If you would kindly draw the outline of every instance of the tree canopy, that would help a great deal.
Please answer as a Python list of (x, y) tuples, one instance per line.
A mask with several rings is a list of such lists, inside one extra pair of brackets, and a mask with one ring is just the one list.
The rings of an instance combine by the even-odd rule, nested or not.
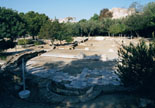
[(0, 23), (1, 21), (0, 26), (0, 39), (8, 38), (12, 40), (13, 41), (15, 39), (19, 36), (25, 35), (26, 33), (26, 28), (25, 30), (26, 22), (19, 16), (18, 12), (14, 11), (11, 9), (7, 9), (3, 7), (0, 7)]
[(35, 36), (37, 36), (39, 34), (41, 27), (50, 19), (44, 14), (40, 14), (36, 12), (32, 11), (29, 12), (24, 15), (25, 19), (27, 21), (28, 27), (27, 29), (29, 34), (30, 35), (33, 37), (34, 40)]

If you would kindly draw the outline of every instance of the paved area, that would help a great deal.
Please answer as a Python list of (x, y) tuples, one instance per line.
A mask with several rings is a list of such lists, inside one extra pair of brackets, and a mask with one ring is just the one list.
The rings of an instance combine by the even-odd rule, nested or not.
[(131, 42), (135, 44), (137, 43), (139, 39), (130, 39), (126, 38), (102, 37), (92, 37), (94, 38), (90, 38), (87, 42), (81, 43), (73, 50), (61, 49), (52, 50), (46, 53), (32, 59), (27, 62), (27, 71), (32, 74), (45, 78), (48, 78), (53, 80), (57, 82), (62, 82), (66, 87), (77, 88), (83, 88), (88, 86), (101, 85), (108, 85), (110, 84), (115, 85), (119, 85), (119, 79), (117, 75), (115, 73), (115, 67), (116, 61), (118, 58), (117, 54), (117, 50), (119, 49), (121, 44), (123, 43), (127, 45)]

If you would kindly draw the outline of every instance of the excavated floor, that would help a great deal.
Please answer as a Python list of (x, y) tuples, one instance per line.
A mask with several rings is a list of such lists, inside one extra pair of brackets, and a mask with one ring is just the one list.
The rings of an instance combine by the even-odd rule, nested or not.
[[(108, 85), (112, 86), (119, 86), (120, 84), (118, 76), (115, 73), (115, 66), (117, 62), (118, 57), (117, 55), (117, 51), (122, 43), (126, 44), (126, 45), (130, 43), (131, 41), (135, 44), (137, 43), (137, 39), (133, 40), (125, 38), (113, 38), (105, 37), (107, 38), (98, 39), (92, 38), (89, 40), (83, 43), (79, 43), (77, 47), (73, 50), (66, 49), (64, 48), (52, 50), (45, 53), (29, 60), (26, 65), (27, 72), (31, 74), (44, 79), (47, 79), (51, 82), (45, 81), (46, 89), (42, 89), (44, 95), (44, 93), (48, 90), (47, 97), (49, 97), (52, 101), (56, 101), (52, 97), (56, 97), (57, 102), (63, 101), (67, 102), (68, 100), (72, 99), (72, 101), (80, 102), (94, 98), (102, 91), (103, 86), (108, 87), (107, 90), (111, 90), (110, 89)], [(67, 95), (71, 96), (73, 97), (68, 98)], [(92, 92), (94, 91), (99, 91), (97, 92)]]

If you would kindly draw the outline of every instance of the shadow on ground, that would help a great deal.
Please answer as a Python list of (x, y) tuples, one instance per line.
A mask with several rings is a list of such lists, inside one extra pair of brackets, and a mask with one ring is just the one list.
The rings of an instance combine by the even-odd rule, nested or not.
[[(94, 58), (94, 59), (77, 59), (70, 62), (69, 64), (65, 64), (65, 62), (63, 61), (56, 62), (50, 63), (43, 64), (45, 65), (43, 67), (50, 69), (55, 69), (62, 70), (62, 71), (71, 75), (76, 75), (80, 73), (81, 73), (84, 68), (87, 68), (91, 70), (97, 69), (100, 70), (113, 70), (115, 66), (116, 62), (116, 60), (102, 61), (100, 56), (93, 55), (93, 56), (87, 56), (87, 58)], [(93, 57), (96, 56), (97, 59), (96, 59)]]

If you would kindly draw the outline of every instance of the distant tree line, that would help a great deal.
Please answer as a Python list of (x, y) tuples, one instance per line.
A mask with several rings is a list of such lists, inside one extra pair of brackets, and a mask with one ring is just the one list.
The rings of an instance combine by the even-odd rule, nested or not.
[[(130, 16), (120, 19), (112, 19), (112, 13), (107, 9), (103, 9), (101, 10), (99, 16), (98, 14), (94, 14), (89, 20), (83, 19), (75, 23), (61, 23), (56, 19), (52, 22), (49, 17), (44, 14), (42, 14), (32, 11), (25, 13), (18, 13), (18, 12), (11, 9), (7, 9), (3, 7), (0, 7), (0, 43), (4, 43), (0, 45), (0, 49), (8, 49), (3, 47), (5, 43), (9, 38), (9, 43), (13, 42), (16, 38), (21, 37), (30, 36), (34, 39), (42, 38), (43, 39), (51, 39), (52, 43), (56, 40), (60, 40), (60, 43), (64, 40), (68, 41), (66, 42), (71, 42), (73, 36), (95, 36), (99, 35), (106, 36), (135, 36), (150, 37), (154, 36), (155, 28), (155, 2), (152, 2), (143, 7), (143, 9), (138, 9), (136, 3), (134, 3), (129, 7), (132, 8), (136, 8), (136, 13)], [(14, 44), (12, 44), (13, 48)]]

